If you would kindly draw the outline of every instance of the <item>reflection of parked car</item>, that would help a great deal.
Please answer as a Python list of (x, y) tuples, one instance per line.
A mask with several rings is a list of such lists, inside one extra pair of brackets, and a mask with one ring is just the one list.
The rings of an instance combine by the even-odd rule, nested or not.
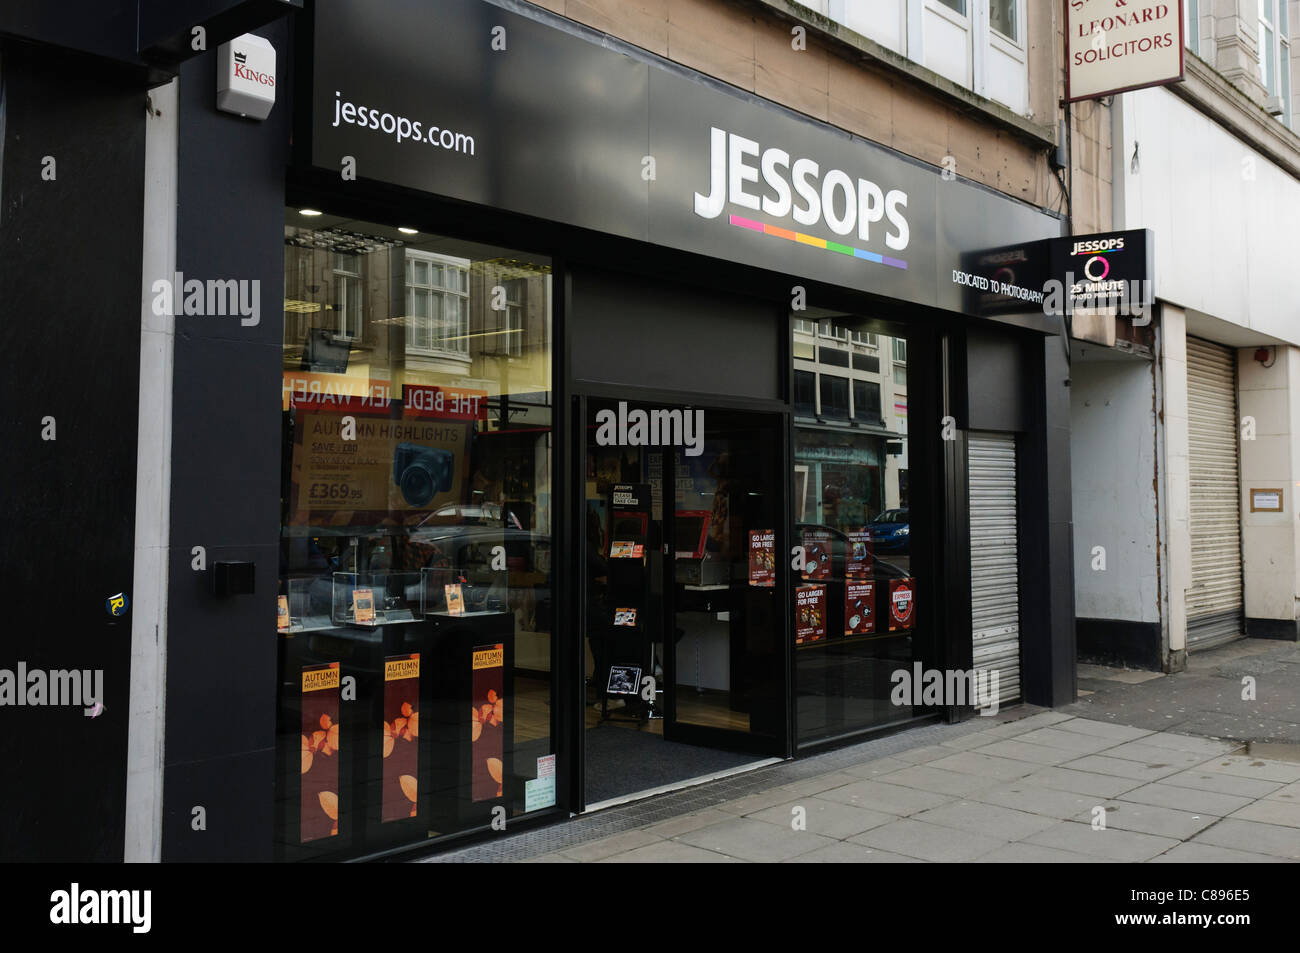
[(908, 549), (910, 531), (909, 524), (909, 510), (905, 508), (885, 510), (867, 524), (867, 529), (871, 534), (875, 551), (905, 553)]

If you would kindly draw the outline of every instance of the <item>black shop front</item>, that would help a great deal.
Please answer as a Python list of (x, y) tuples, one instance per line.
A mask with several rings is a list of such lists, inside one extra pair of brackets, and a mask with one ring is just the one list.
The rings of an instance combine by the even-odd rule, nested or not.
[[(1049, 705), (1073, 689), (1067, 485), (1052, 484), (1069, 437), (1061, 344), (1040, 311), (1006, 308), (995, 321), (964, 315), (972, 253), (1060, 235), (1060, 219), (551, 15), (477, 0), (447, 0), (431, 20), (402, 0), (321, 0), (289, 30), (269, 35), (292, 70), (278, 118), (239, 130), (251, 149), (226, 174), (193, 157), (231, 121), (208, 108), (182, 136), (182, 235), (228, 216), (211, 187), (222, 173), (260, 200), (258, 248), (278, 242), (275, 261), (252, 265), (284, 288), (284, 315), (267, 316), (251, 359), (217, 364), (192, 354), (194, 376), (234, 390), (262, 423), (241, 446), (260, 493), (278, 485), (279, 525), (257, 524), (256, 646), (227, 678), (254, 718), (259, 757), (232, 752), (223, 764), (244, 799), (273, 773), (274, 801), (257, 794), (240, 855), (282, 860), (376, 857), (551, 820), (927, 720), (969, 717), (971, 707), (897, 699), (896, 671), (973, 669), (968, 431), (1010, 433), (1019, 459), (1019, 586), (1010, 611), (1020, 619), (1017, 697)], [(172, 639), (169, 697), (213, 661)], [(164, 851), (174, 859), (203, 857), (207, 848), (168, 812)], [(202, 466), (206, 405), (193, 402), (194, 433), (178, 431), (176, 455)], [(171, 619), (230, 612), (174, 584)], [(169, 735), (205, 713), (169, 704)]]

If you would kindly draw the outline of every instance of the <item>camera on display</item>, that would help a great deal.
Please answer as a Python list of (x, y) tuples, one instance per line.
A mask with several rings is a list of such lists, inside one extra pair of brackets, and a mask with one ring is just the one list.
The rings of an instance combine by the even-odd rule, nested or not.
[(453, 477), (454, 454), (450, 451), (427, 447), (405, 441), (397, 445), (395, 449), (393, 476), (395, 484), (399, 486), (404, 501), (413, 508), (427, 505), (437, 494), (451, 492)]

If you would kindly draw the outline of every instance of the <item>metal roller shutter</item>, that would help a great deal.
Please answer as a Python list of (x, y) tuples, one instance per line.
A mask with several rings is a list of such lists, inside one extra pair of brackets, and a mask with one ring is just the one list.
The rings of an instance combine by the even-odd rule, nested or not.
[(1014, 434), (970, 432), (968, 439), (969, 512), (970, 516), (973, 664), (976, 669), (996, 669), (999, 673), (999, 702), (1008, 702), (1020, 698), (1020, 643), (1018, 573), (1016, 448)]
[(1242, 578), (1235, 350), (1188, 336), (1187, 341), (1187, 366), (1191, 558), (1191, 586), (1186, 592), (1187, 648), (1191, 650), (1209, 648), (1242, 637)]

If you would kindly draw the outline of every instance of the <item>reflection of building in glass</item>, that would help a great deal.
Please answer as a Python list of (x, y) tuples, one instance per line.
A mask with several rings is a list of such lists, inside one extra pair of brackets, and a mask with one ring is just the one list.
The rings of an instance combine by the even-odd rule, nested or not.
[(865, 329), (876, 324), (854, 316), (808, 311), (793, 319), (795, 442), (795, 505), (798, 522), (819, 523), (846, 529), (863, 526), (888, 510), (907, 508), (907, 340)]

